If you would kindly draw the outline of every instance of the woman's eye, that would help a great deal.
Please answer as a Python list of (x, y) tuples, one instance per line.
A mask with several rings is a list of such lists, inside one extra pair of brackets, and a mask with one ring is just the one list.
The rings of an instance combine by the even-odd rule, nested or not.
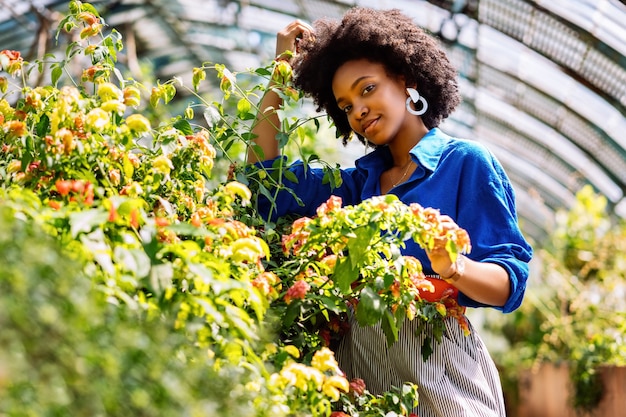
[(364, 95), (372, 91), (375, 87), (373, 84), (369, 84), (371, 85), (367, 85), (363, 90), (363, 95)]
[(343, 107), (342, 110), (344, 113), (349, 113), (349, 112), (352, 108), (352, 106), (348, 106), (350, 105)]

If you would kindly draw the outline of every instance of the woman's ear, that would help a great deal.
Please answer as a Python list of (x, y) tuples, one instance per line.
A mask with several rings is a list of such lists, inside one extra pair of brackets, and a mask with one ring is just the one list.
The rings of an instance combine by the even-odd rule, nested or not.
[(417, 86), (414, 82), (413, 84), (405, 84), (405, 91), (408, 97), (409, 96), (410, 96), (409, 90), (411, 89), (413, 90), (417, 90)]

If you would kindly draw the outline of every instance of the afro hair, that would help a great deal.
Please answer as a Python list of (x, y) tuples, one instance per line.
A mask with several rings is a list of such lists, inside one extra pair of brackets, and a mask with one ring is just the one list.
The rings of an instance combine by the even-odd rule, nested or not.
[[(314, 22), (314, 36), (302, 39), (299, 45), (299, 52), (294, 61), (294, 85), (311, 97), (317, 107), (317, 111), (325, 111), (335, 124), (338, 134), (346, 145), (352, 135), (352, 131), (345, 113), (338, 108), (332, 89), (332, 81), (335, 73), (340, 66), (348, 61), (364, 58), (372, 62), (383, 64), (390, 76), (403, 76), (408, 85), (416, 85), (419, 92), (428, 102), (428, 111), (421, 117), (428, 129), (438, 126), (457, 107), (461, 100), (458, 88), (457, 73), (436, 39), (419, 27), (407, 16), (397, 9), (387, 10), (378, 10), (362, 7), (355, 7), (347, 11), (341, 20), (321, 19)], [(357, 134), (361, 142), (366, 143), (364, 138)]]

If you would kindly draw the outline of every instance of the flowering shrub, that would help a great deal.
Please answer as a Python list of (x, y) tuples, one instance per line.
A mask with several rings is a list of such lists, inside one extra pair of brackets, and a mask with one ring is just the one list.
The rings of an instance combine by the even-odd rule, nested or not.
[[(404, 205), (392, 196), (371, 199), (355, 207), (343, 207), (335, 197), (319, 208), (317, 218), (272, 224), (262, 221), (253, 208), (256, 193), (272, 198), (290, 175), (288, 171), (247, 167), (239, 163), (242, 149), (251, 145), (250, 125), (257, 111), (255, 103), (271, 77), (286, 103), (280, 114), (283, 131), (278, 137), (281, 147), (317, 131), (318, 120), (290, 117), (287, 109), (302, 98), (289, 84), (292, 70), (283, 60), (249, 74), (264, 81), (243, 90), (236, 75), (222, 65), (206, 63), (194, 69), (190, 88), (175, 79), (149, 87), (123, 76), (116, 66), (116, 57), (123, 45), (119, 32), (103, 33), (106, 26), (92, 5), (73, 0), (59, 30), (78, 31), (80, 40), (67, 45), (65, 59), (24, 62), (18, 51), (0, 51), (0, 91), (0, 209), (9, 222), (24, 222), (46, 237), (39, 242), (72, 265), (65, 276), (46, 266), (31, 274), (88, 292), (97, 303), (93, 313), (55, 316), (65, 325), (62, 339), (89, 326), (109, 333), (109, 340), (93, 333), (71, 353), (78, 364), (50, 355), (50, 369), (56, 369), (55, 383), (64, 385), (72, 398), (81, 379), (65, 371), (93, 358), (90, 349), (108, 350), (115, 343), (120, 361), (102, 359), (103, 391), (90, 393), (108, 404), (131, 402), (133, 406), (102, 408), (112, 415), (138, 414), (168, 401), (152, 401), (164, 388), (140, 390), (130, 401), (123, 390), (108, 389), (138, 346), (125, 339), (150, 340), (141, 357), (166, 357), (176, 380), (205, 366), (211, 371), (195, 380), (209, 387), (225, 375), (236, 375), (230, 396), (214, 395), (209, 409), (190, 384), (180, 384), (180, 410), (218, 410), (228, 416), (248, 410), (258, 416), (408, 416), (417, 404), (417, 387), (408, 384), (376, 398), (357, 381), (346, 381), (329, 348), (347, 324), (342, 318), (351, 308), (362, 325), (381, 323), (390, 344), (396, 341), (399, 327), (405, 318), (428, 321), (441, 331), (443, 320), (453, 316), (466, 325), (451, 296), (432, 303), (421, 296), (431, 290), (417, 259), (400, 255), (399, 250), (408, 238), (430, 249), (447, 233), (451, 255), (470, 250), (464, 230), (442, 230), (436, 210)], [(3, 345), (0, 357), (1, 414), (14, 415), (4, 404), (31, 403), (29, 391), (53, 398), (55, 390), (42, 390), (44, 368), (7, 366), (19, 352)], [(183, 115), (154, 121), (146, 107), (168, 106), (180, 87), (202, 103), (188, 106)], [(222, 99), (210, 103), (196, 92), (211, 70), (217, 75)], [(71, 398), (60, 408), (54, 401), (32, 404), (35, 415), (57, 410), (74, 415)], [(28, 86), (27, 75), (36, 70), (50, 75), (51, 85)], [(41, 294), (40, 299), (49, 304), (71, 302), (67, 292)], [(89, 62), (78, 78), (71, 78), (67, 63), (80, 58)], [(232, 165), (227, 178), (215, 179), (214, 167), (222, 158)], [(305, 163), (321, 162), (332, 185), (341, 180), (331, 166), (309, 156)], [(17, 384), (16, 373), (28, 371), (38, 375), (29, 386)], [(10, 286), (15, 296), (1, 300), (29, 304), (28, 294)], [(135, 374), (147, 380), (168, 370), (157, 366)], [(11, 332), (24, 336), (27, 328), (10, 321)], [(117, 317), (128, 324), (108, 327), (106, 317)], [(195, 121), (195, 109), (201, 106), (206, 127)], [(8, 257), (11, 249), (5, 241), (0, 256)]]

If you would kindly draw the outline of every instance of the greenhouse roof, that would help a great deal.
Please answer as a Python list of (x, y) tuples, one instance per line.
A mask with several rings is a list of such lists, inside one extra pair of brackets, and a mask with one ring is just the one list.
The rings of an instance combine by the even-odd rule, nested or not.
[[(276, 32), (296, 17), (309, 22), (321, 17), (338, 17), (351, 6), (358, 5), (379, 8), (399, 8), (415, 19), (418, 24), (439, 36), (460, 73), (463, 104), (441, 127), (449, 133), (485, 143), (505, 166), (517, 193), (519, 215), (524, 232), (536, 242), (541, 242), (553, 223), (555, 210), (572, 206), (577, 191), (588, 184), (608, 199), (612, 213), (626, 218), (626, 1), (608, 0), (308, 0), (110, 0), (92, 2), (108, 24), (123, 34), (126, 46), (124, 62), (132, 72), (145, 58), (153, 64), (157, 79), (190, 78), (191, 69), (207, 61), (222, 63), (236, 71), (263, 65), (273, 58)], [(67, 12), (68, 1), (40, 0), (0, 0), (0, 49), (20, 50), (27, 60), (34, 60), (50, 50), (59, 13)]]

